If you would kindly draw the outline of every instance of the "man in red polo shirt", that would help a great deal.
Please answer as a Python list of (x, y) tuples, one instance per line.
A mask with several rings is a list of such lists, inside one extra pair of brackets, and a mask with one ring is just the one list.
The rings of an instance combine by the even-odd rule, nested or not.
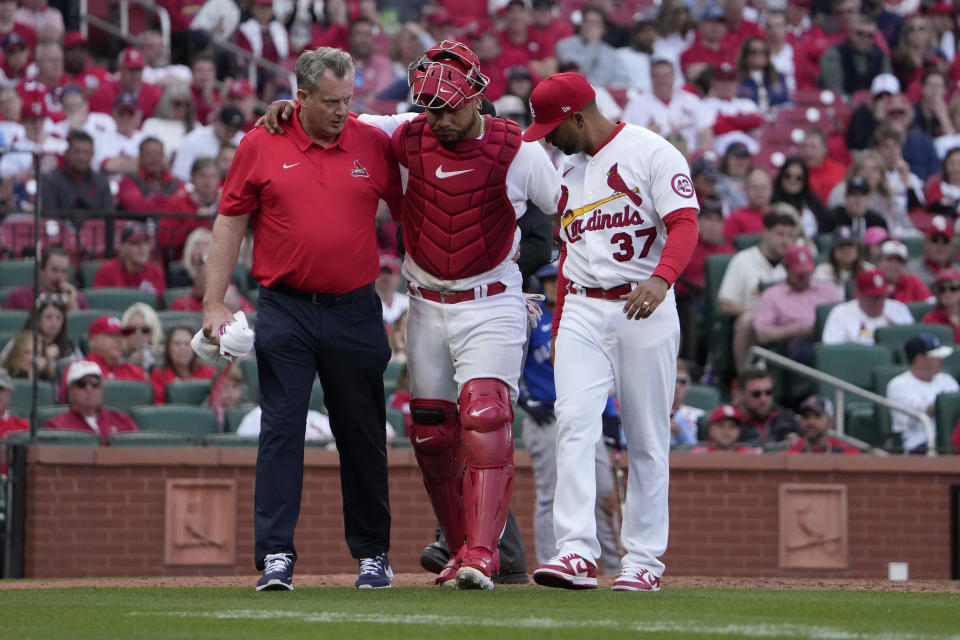
[(103, 407), (103, 373), (97, 363), (90, 360), (81, 360), (70, 364), (65, 375), (66, 399), (70, 408), (68, 412), (46, 420), (45, 429), (62, 429), (88, 431), (98, 434), (101, 439), (101, 444), (106, 445), (111, 434), (122, 432), (134, 432), (140, 430), (129, 414)]
[(798, 410), (800, 428), (803, 437), (795, 442), (787, 451), (791, 454), (840, 454), (855, 455), (861, 453), (859, 449), (855, 448), (840, 440), (829, 435), (834, 423), (834, 407), (832, 401), (822, 396), (814, 395), (807, 398), (800, 406)]
[(90, 99), (90, 110), (106, 113), (111, 113), (116, 96), (122, 93), (129, 93), (136, 96), (144, 119), (152, 117), (155, 109), (162, 95), (162, 88), (142, 81), (143, 70), (146, 65), (144, 57), (141, 51), (133, 47), (127, 47), (120, 53), (118, 62), (119, 70), (117, 79), (102, 84), (100, 88)]
[(360, 565), (356, 588), (387, 588), (393, 576), (386, 553), (389, 547), (390, 513), (388, 503), (383, 372), (391, 353), (383, 325), (380, 303), (372, 284), (379, 274), (375, 221), (379, 199), (386, 201), (395, 215), (399, 213), (402, 181), (385, 133), (348, 116), (354, 85), (354, 65), (348, 53), (324, 46), (301, 54), (296, 67), (299, 104), (284, 135), (271, 137), (264, 129), (255, 129), (240, 142), (225, 183), (208, 258), (203, 327), (207, 338), (218, 342), (221, 327), (235, 319), (223, 302), (246, 228), (251, 224), (254, 236), (253, 275), (261, 285), (256, 333), (256, 354), (259, 372), (262, 414), (258, 456), (254, 523), (256, 567), (264, 571), (257, 590), (291, 590), (295, 553), (294, 534), (301, 500), (306, 413), (314, 379), (319, 375), (339, 453), (347, 546)]
[(697, 34), (693, 45), (682, 53), (680, 61), (682, 70), (685, 79), (690, 81), (697, 77), (707, 67), (719, 68), (722, 64), (736, 65), (737, 50), (723, 46), (727, 31), (724, 11), (719, 5), (709, 4), (704, 8), (697, 26)]
[(121, 245), (118, 257), (103, 264), (97, 271), (94, 278), (93, 287), (111, 287), (134, 288), (144, 291), (156, 293), (159, 306), (162, 302), (162, 297), (166, 287), (165, 276), (162, 269), (149, 261), (152, 245), (152, 238), (147, 229), (142, 223), (131, 222), (126, 225), (121, 233)]
[(123, 352), (123, 336), (131, 334), (134, 329), (124, 327), (120, 319), (115, 316), (102, 316), (92, 323), (88, 332), (88, 338), (90, 345), (90, 352), (86, 359), (99, 365), (102, 377), (108, 379), (143, 381), (147, 378), (142, 368), (122, 360)]

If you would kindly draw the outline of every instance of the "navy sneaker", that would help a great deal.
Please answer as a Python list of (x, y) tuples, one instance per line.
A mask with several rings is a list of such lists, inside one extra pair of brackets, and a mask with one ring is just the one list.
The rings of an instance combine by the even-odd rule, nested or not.
[(390, 566), (386, 553), (381, 553), (374, 557), (370, 558), (364, 558), (359, 560), (359, 574), (358, 578), (355, 582), (355, 588), (360, 589), (377, 589), (390, 588), (394, 574)]
[(293, 564), (293, 559), (292, 554), (286, 553), (277, 553), (275, 554), (268, 554), (265, 558), (265, 566), (263, 575), (259, 580), (256, 587), (257, 591), (270, 590), (293, 590), (292, 582)]

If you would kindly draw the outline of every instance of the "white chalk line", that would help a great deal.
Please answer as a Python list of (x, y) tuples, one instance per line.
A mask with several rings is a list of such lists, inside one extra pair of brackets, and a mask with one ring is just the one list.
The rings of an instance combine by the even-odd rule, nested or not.
[(338, 612), (305, 612), (240, 609), (210, 612), (132, 612), (128, 615), (229, 620), (286, 620), (291, 622), (466, 626), (531, 629), (607, 629), (637, 633), (680, 633), (692, 635), (732, 635), (760, 638), (798, 637), (814, 640), (960, 640), (960, 635), (950, 635), (885, 632), (861, 632), (818, 626), (786, 623), (778, 624), (732, 624), (712, 626), (699, 623), (678, 621), (625, 623), (607, 620), (566, 620), (551, 618), (519, 618), (508, 620), (477, 618), (459, 618), (422, 614), (369, 614)]

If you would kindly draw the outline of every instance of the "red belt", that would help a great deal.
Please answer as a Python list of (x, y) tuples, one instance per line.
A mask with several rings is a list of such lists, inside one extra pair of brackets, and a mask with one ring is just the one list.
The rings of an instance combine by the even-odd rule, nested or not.
[(629, 294), (634, 287), (630, 284), (626, 284), (610, 289), (582, 287), (576, 285), (571, 282), (568, 285), (568, 291), (573, 294), (578, 295), (585, 295), (586, 297), (609, 300), (614, 300), (619, 301), (621, 296)]
[(487, 297), (503, 293), (507, 290), (507, 286), (500, 282), (496, 282), (489, 285), (482, 286), (469, 290), (457, 292), (441, 292), (419, 287), (415, 288), (408, 284), (408, 291), (413, 295), (418, 295), (424, 299), (439, 303), (452, 304), (474, 300), (478, 298)]

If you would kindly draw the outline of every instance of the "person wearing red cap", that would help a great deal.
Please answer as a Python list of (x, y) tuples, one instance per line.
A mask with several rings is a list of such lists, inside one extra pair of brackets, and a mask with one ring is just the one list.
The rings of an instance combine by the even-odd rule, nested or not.
[(251, 17), (239, 25), (235, 36), (238, 45), (250, 52), (256, 57), (275, 63), (283, 63), (291, 54), (289, 36), (283, 24), (273, 18), (273, 0), (254, 0), (250, 9)]
[(823, 344), (834, 344), (855, 343), (871, 345), (875, 343), (874, 333), (877, 328), (894, 325), (913, 324), (914, 319), (908, 307), (903, 303), (888, 297), (889, 287), (883, 271), (876, 269), (860, 271), (856, 279), (855, 299), (838, 304), (830, 311), (825, 322), (822, 340)]
[(100, 436), (102, 446), (107, 444), (110, 435), (121, 432), (137, 432), (139, 428), (130, 416), (126, 413), (103, 407), (104, 378), (110, 379), (114, 376), (105, 375), (102, 368), (94, 358), (73, 362), (67, 369), (64, 378), (65, 400), (69, 407), (69, 412), (47, 419), (45, 429), (60, 429), (92, 432)]
[(90, 54), (88, 39), (76, 30), (66, 33), (63, 41), (64, 69), (67, 84), (73, 84), (83, 88), (89, 99), (105, 84), (114, 82), (107, 70), (103, 67), (97, 64)]
[(257, 468), (254, 561), (263, 572), (257, 590), (290, 590), (297, 556), (293, 538), (301, 502), (306, 411), (314, 380), (319, 374), (340, 456), (346, 542), (360, 568), (356, 588), (390, 588), (393, 576), (387, 556), (390, 532), (383, 377), (390, 350), (373, 282), (378, 274), (375, 222), (378, 203), (382, 198), (396, 217), (402, 190), (399, 170), (391, 152), (389, 138), (381, 131), (348, 116), (355, 79), (350, 55), (327, 47), (302, 53), (297, 62), (298, 104), (283, 135), (270, 136), (265, 129), (254, 129), (239, 145), (224, 186), (208, 256), (203, 321), (204, 335), (216, 345), (223, 327), (235, 320), (224, 301), (244, 234), (251, 223), (254, 236), (253, 276), (260, 284), (256, 338), (262, 412)]
[(808, 365), (812, 362), (813, 334), (816, 305), (844, 301), (844, 293), (839, 286), (824, 280), (813, 280), (812, 276), (815, 266), (813, 257), (809, 249), (804, 246), (793, 246), (786, 252), (783, 261), (787, 274), (786, 280), (768, 288), (761, 293), (753, 320), (758, 344), (765, 346), (786, 341), (786, 354), (792, 359)]
[[(101, 316), (91, 324), (88, 332), (89, 352), (86, 359), (98, 365), (105, 379), (133, 380), (142, 381), (146, 380), (146, 375), (143, 368), (122, 360), (123, 350), (123, 336), (128, 335), (134, 330), (125, 326), (117, 316)], [(70, 386), (69, 376), (65, 376), (65, 385)]]
[(166, 288), (166, 281), (163, 269), (149, 261), (153, 240), (145, 225), (131, 221), (123, 229), (120, 236), (121, 244), (117, 257), (104, 263), (95, 273), (93, 287), (115, 287), (134, 288), (142, 291), (157, 293), (157, 308), (161, 308), (163, 293)]
[(743, 418), (738, 409), (732, 405), (726, 404), (717, 407), (713, 410), (709, 418), (708, 429), (708, 439), (705, 444), (692, 447), (688, 452), (696, 454), (719, 452), (727, 452), (747, 454), (762, 454), (762, 448), (746, 445), (739, 440), (742, 432)]
[(960, 270), (951, 267), (943, 269), (938, 273), (932, 287), (933, 292), (936, 297), (936, 307), (923, 316), (921, 323), (940, 324), (953, 327), (956, 342), (960, 345)]
[(103, 84), (91, 98), (90, 102), (91, 110), (106, 113), (111, 113), (116, 96), (122, 93), (129, 93), (137, 97), (144, 120), (152, 117), (163, 92), (160, 87), (143, 81), (143, 70), (146, 66), (146, 62), (142, 52), (138, 48), (128, 47), (121, 51), (118, 57), (118, 79)]
[[(644, 468), (644, 483), (630, 482), (620, 540), (626, 551), (613, 590), (658, 591), (664, 565), (658, 558), (666, 549), (670, 413), (680, 335), (678, 315), (672, 286), (687, 265), (697, 241), (697, 201), (687, 162), (676, 148), (645, 128), (610, 121), (597, 110), (594, 90), (582, 75), (562, 72), (542, 80), (530, 97), (535, 123), (524, 133), (524, 140), (544, 139), (568, 157), (560, 169), (563, 176), (557, 214), (564, 244), (553, 329), (555, 336), (558, 438), (556, 499), (553, 504), (559, 554), (533, 572), (535, 581), (546, 586), (577, 589), (597, 587), (595, 558), (601, 556), (591, 511), (597, 495), (593, 481), (594, 447), (608, 390), (615, 385), (631, 468)], [(629, 364), (643, 361), (643, 368)]]
[(942, 215), (937, 215), (932, 218), (925, 232), (925, 238), (922, 255), (907, 261), (906, 272), (917, 276), (927, 285), (932, 287), (938, 275), (945, 269), (955, 268), (959, 266), (954, 259), (955, 250), (952, 244), (955, 235), (954, 226), (954, 221)]
[(258, 99), (256, 91), (252, 84), (247, 80), (242, 78), (231, 81), (228, 86), (224, 104), (228, 104), (237, 108), (243, 116), (245, 124), (242, 130), (245, 134), (253, 129), (258, 116), (255, 112)]

